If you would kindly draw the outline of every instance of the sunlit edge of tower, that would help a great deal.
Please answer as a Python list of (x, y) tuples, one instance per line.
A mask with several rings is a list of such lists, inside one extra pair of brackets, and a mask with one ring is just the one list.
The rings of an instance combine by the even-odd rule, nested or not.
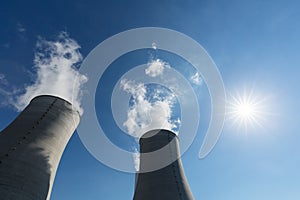
[(70, 103), (63, 99), (55, 96), (45, 95), (34, 97), (29, 104), (16, 118), (13, 122), (0, 132), (0, 190), (1, 198), (19, 200), (50, 200), (51, 192), (56, 173), (61, 157), (68, 142), (78, 125), (80, 120), (80, 116), (77, 110)]

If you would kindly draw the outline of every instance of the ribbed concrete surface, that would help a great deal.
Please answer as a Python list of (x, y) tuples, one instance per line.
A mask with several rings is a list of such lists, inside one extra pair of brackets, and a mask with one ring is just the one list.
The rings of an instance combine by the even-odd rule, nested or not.
[(51, 193), (53, 183), (58, 165), (63, 152), (68, 142), (79, 122), (80, 118), (78, 112), (72, 108), (71, 104), (60, 98), (45, 95), (34, 98), (31, 102), (19, 116), (6, 128), (0, 134), (0, 200), (49, 200)]
[[(165, 130), (154, 130), (146, 133), (140, 140), (140, 150), (141, 154), (140, 161), (140, 171), (145, 172), (137, 174), (136, 186), (133, 200), (190, 200), (194, 199), (185, 176), (182, 164), (180, 157), (180, 153), (178, 141), (178, 137), (172, 132)], [(150, 171), (151, 167), (158, 168), (156, 171)], [(166, 166), (160, 169), (159, 165)], [(155, 152), (157, 153), (150, 153)]]

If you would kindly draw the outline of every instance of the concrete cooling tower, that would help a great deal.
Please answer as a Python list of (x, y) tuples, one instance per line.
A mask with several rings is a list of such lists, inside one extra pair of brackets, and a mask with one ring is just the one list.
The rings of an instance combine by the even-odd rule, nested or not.
[(79, 113), (73, 108), (71, 104), (60, 98), (53, 96), (44, 95), (34, 98), (30, 103), (9, 126), (0, 133), (0, 200), (49, 200), (50, 198), (52, 187), (56, 172), (60, 159), (67, 144), (78, 124), (80, 119)]
[(143, 135), (140, 140), (140, 172), (136, 174), (136, 183), (134, 196), (133, 200), (192, 200), (194, 199), (185, 176), (180, 156), (178, 137), (173, 132), (166, 130), (152, 130)]

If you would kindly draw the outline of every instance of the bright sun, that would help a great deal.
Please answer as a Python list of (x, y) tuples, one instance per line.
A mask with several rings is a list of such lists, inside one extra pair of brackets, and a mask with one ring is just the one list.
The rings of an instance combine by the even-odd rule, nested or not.
[(254, 116), (255, 112), (255, 105), (253, 105), (248, 102), (240, 102), (240, 103), (236, 105), (236, 114), (239, 115), (240, 118), (250, 118)]
[(239, 127), (243, 127), (247, 129), (249, 125), (255, 127), (253, 126), (257, 125), (261, 126), (261, 121), (264, 117), (263, 104), (264, 99), (260, 100), (256, 97), (253, 96), (253, 91), (248, 94), (244, 92), (243, 95), (241, 95), (231, 96), (231, 102), (229, 102), (228, 111), (228, 115), (229, 119), (233, 120), (233, 123), (238, 125)]

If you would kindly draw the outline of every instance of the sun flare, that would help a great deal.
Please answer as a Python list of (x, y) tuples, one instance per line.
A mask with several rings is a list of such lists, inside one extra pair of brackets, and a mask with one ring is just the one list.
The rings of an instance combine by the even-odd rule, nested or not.
[(248, 95), (245, 91), (242, 95), (231, 96), (231, 101), (229, 102), (228, 111), (228, 115), (229, 119), (231, 119), (236, 126), (236, 124), (240, 127), (242, 127), (247, 128), (249, 125), (253, 127), (257, 125), (261, 126), (261, 122), (265, 115), (263, 107), (264, 99), (259, 99), (258, 97), (254, 97), (252, 92), (251, 91)]

